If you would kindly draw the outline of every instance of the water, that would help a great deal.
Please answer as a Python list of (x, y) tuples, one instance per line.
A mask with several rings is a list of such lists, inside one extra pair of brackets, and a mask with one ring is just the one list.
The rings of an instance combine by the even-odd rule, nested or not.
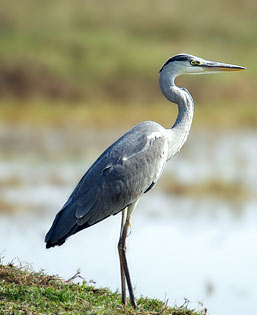
[[(128, 241), (128, 257), (133, 283), (136, 289), (136, 296), (147, 296), (168, 299), (170, 305), (183, 304), (185, 297), (191, 301), (191, 307), (197, 307), (200, 301), (208, 308), (210, 314), (228, 315), (251, 314), (256, 308), (257, 284), (257, 164), (257, 134), (249, 131), (234, 132), (223, 134), (201, 131), (192, 135), (182, 152), (167, 165), (163, 178), (154, 189), (141, 200), (133, 216), (131, 232)], [(4, 144), (0, 160), (0, 202), (2, 201), (0, 220), (0, 251), (6, 262), (18, 257), (21, 261), (30, 263), (35, 270), (43, 269), (50, 274), (58, 274), (66, 279), (72, 277), (79, 268), (82, 275), (87, 281), (94, 280), (97, 286), (109, 287), (114, 290), (120, 288), (119, 264), (117, 250), (121, 215), (112, 217), (70, 238), (63, 246), (49, 250), (44, 249), (43, 239), (57, 211), (64, 202), (82, 174), (102, 149), (115, 138), (114, 134), (96, 135), (100, 147), (95, 147), (90, 140), (77, 131), (73, 131), (69, 137), (77, 140), (70, 148), (67, 139), (68, 135), (64, 131), (44, 130), (40, 132), (12, 132), (11, 141), (2, 141)], [(222, 195), (208, 190), (199, 195), (194, 193), (180, 194), (167, 193), (164, 188), (168, 181), (174, 181), (193, 186), (200, 182), (221, 181), (239, 183), (246, 195), (241, 196), (231, 193)], [(5, 132), (9, 139), (11, 133)], [(19, 143), (18, 149), (13, 143)], [(86, 147), (92, 148), (86, 153)], [(9, 207), (9, 211), (3, 210)]]

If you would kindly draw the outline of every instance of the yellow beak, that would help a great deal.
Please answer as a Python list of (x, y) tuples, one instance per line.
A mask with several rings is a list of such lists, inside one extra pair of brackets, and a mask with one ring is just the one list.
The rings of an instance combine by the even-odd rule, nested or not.
[(241, 66), (234, 65), (223, 63), (208, 61), (204, 62), (206, 63), (201, 64), (201, 68), (202, 66), (204, 69), (204, 71), (216, 72), (225, 71), (237, 71), (246, 70), (246, 68)]

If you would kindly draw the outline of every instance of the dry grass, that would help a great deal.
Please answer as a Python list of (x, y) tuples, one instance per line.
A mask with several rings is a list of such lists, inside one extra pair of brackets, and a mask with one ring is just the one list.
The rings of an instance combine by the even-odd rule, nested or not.
[[(44, 126), (55, 127), (76, 128), (118, 129), (122, 127), (128, 128), (141, 121), (148, 120), (152, 120), (158, 122), (166, 127), (170, 127), (174, 121), (177, 113), (176, 105), (165, 102), (155, 103), (146, 105), (137, 103), (129, 103), (125, 104), (117, 103), (113, 104), (103, 103), (86, 103), (80, 102), (72, 105), (66, 102), (47, 102), (34, 99), (21, 104), (14, 100), (5, 100), (2, 104), (0, 100), (0, 123), (15, 125), (30, 125), (35, 127)], [(216, 103), (196, 104), (193, 128), (220, 128), (224, 129), (235, 128), (257, 128), (257, 112), (255, 103), (245, 103), (245, 104), (225, 102)]]
[(7, 200), (0, 199), (0, 212), (3, 213), (12, 213), (16, 211), (17, 209), (17, 207), (13, 204), (9, 202), (5, 201)]
[(219, 179), (215, 180), (215, 179), (206, 180), (202, 182), (196, 182), (193, 184), (186, 184), (179, 181), (173, 178), (172, 182), (169, 178), (165, 178), (161, 182), (161, 187), (166, 193), (181, 196), (191, 196), (195, 197), (212, 196), (219, 199), (226, 199), (239, 201), (248, 199), (252, 195), (251, 191), (243, 186), (241, 182), (237, 181), (227, 181)]
[(0, 178), (0, 189), (6, 187), (11, 187), (16, 188), (21, 186), (22, 184), (22, 178), (18, 176), (14, 175), (12, 176), (7, 177), (9, 178)]
[(28, 265), (26, 265), (19, 263), (19, 267), (15, 266), (14, 263), (10, 263), (6, 265), (4, 265), (0, 264), (0, 282), (7, 284), (9, 283), (18, 285), (33, 286), (37, 285), (44, 286), (49, 286), (58, 287), (62, 285), (63, 284), (61, 280), (58, 276), (51, 276), (47, 275), (42, 272), (37, 273), (33, 272), (31, 272), (31, 267)]

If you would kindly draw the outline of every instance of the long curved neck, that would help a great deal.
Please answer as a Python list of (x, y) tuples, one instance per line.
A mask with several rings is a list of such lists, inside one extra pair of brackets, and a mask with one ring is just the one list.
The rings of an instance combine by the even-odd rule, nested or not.
[(194, 109), (194, 105), (193, 100), (189, 92), (185, 89), (177, 87), (174, 82), (175, 76), (170, 71), (166, 71), (162, 70), (160, 74), (159, 82), (160, 88), (165, 97), (170, 101), (177, 104), (178, 108), (178, 113), (177, 118), (173, 126), (169, 129), (167, 129), (168, 149), (168, 160), (173, 156), (180, 151), (188, 136), (191, 127), (193, 116)]

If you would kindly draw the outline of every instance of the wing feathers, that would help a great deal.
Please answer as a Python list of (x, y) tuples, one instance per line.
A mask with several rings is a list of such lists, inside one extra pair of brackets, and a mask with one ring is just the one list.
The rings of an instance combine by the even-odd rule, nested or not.
[(164, 166), (167, 156), (167, 142), (164, 129), (156, 123), (150, 122), (146, 122), (136, 126), (106, 150), (96, 161), (82, 178), (76, 187), (68, 200), (56, 217), (51, 228), (46, 236), (47, 247), (63, 244), (66, 238), (71, 235), (110, 216), (115, 214), (122, 210), (127, 206), (138, 199), (143, 193), (148, 191), (158, 179)]
[(77, 204), (78, 208), (76, 210), (75, 215), (78, 219), (86, 215), (89, 210), (93, 207), (98, 197), (98, 190), (96, 186), (95, 185), (89, 189), (82, 195), (78, 198), (77, 199)]

